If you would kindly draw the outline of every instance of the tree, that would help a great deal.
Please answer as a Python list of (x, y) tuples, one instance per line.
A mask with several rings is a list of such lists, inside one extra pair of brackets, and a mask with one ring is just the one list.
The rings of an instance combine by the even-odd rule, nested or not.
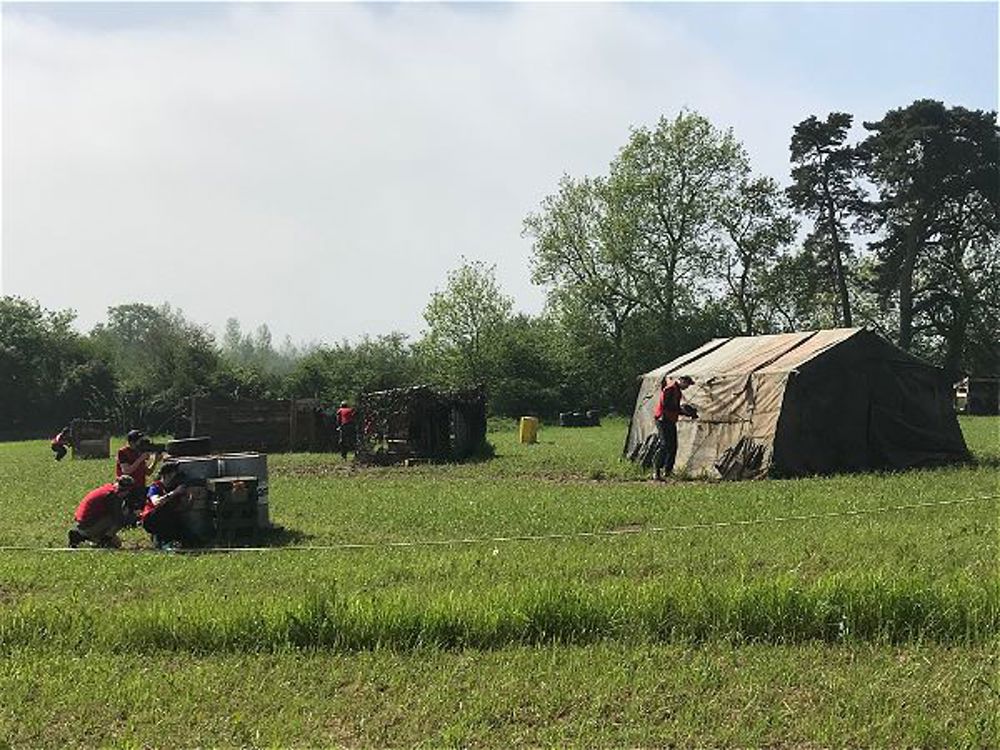
[(73, 404), (59, 398), (68, 370), (87, 360), (78, 336), (72, 329), (73, 311), (46, 311), (35, 301), (12, 296), (0, 297), (0, 424), (3, 430), (12, 434), (31, 434), (40, 429), (53, 429), (51, 423), (67, 421), (72, 415)]
[(116, 412), (120, 427), (144, 426), (148, 429), (156, 429), (176, 415), (184, 398), (209, 393), (214, 376), (219, 367), (219, 356), (212, 336), (207, 330), (186, 320), (181, 312), (166, 304), (159, 307), (136, 303), (109, 308), (107, 323), (97, 325), (91, 333), (91, 339), (110, 363), (118, 381)]
[(446, 382), (453, 384), (478, 382), (487, 383), (491, 380), (496, 359), (497, 347), (504, 323), (510, 318), (513, 301), (502, 293), (495, 277), (495, 266), (488, 266), (478, 261), (463, 261), (462, 265), (449, 273), (446, 288), (433, 294), (424, 312), (424, 317), (429, 327), (420, 349), (430, 361), (440, 367), (437, 374)]
[(826, 272), (836, 292), (838, 323), (848, 327), (853, 326), (847, 266), (852, 249), (846, 224), (848, 218), (859, 212), (865, 194), (858, 184), (860, 160), (857, 150), (845, 143), (853, 118), (850, 114), (835, 111), (822, 122), (813, 115), (795, 126), (790, 148), (793, 166), (792, 173), (793, 184), (787, 191), (793, 206), (815, 220), (809, 239), (813, 253), (822, 264), (817, 269)]
[(365, 391), (386, 389), (414, 385), (419, 379), (416, 358), (403, 333), (395, 332), (374, 338), (365, 337), (355, 345), (345, 342), (329, 347), (315, 348), (298, 360), (295, 367), (285, 380), (285, 388), (287, 396), (318, 398), (331, 405), (344, 399), (353, 400)]
[(730, 131), (719, 130), (698, 113), (683, 112), (672, 120), (662, 118), (654, 129), (636, 128), (611, 166), (611, 182), (629, 202), (629, 214), (635, 217), (641, 238), (640, 252), (620, 259), (641, 290), (641, 298), (651, 301), (670, 330), (680, 303), (694, 299), (708, 281), (706, 272), (721, 204), (749, 170), (746, 152)]
[(894, 295), (899, 315), (898, 343), (904, 348), (925, 348), (932, 353), (943, 343), (945, 364), (956, 369), (966, 353), (970, 332), (978, 339), (990, 338), (989, 321), (996, 319), (995, 295), (990, 293), (997, 287), (998, 206), (1000, 202), (998, 155), (1000, 148), (995, 112), (950, 108), (935, 100), (919, 100), (907, 107), (889, 111), (880, 121), (863, 124), (870, 134), (861, 145), (868, 175), (880, 193), (872, 211), (881, 238), (871, 245), (878, 259), (877, 289), (887, 302)]
[(624, 340), (629, 323), (642, 303), (642, 291), (630, 269), (638, 267), (641, 238), (633, 207), (621, 182), (612, 184), (603, 178), (574, 180), (566, 176), (561, 181), (557, 193), (544, 199), (540, 211), (529, 215), (524, 222), (525, 234), (532, 238), (532, 280), (537, 284), (549, 285), (549, 304), (567, 314), (580, 310), (600, 328), (599, 335), (607, 336), (611, 342), (610, 361), (612, 372), (618, 376), (622, 375), (624, 359)]
[(773, 273), (783, 248), (792, 242), (797, 226), (790, 214), (784, 197), (776, 181), (768, 177), (743, 178), (730, 196), (725, 198), (716, 218), (721, 229), (713, 264), (726, 289), (727, 298), (737, 315), (741, 335), (751, 335), (772, 330), (780, 301), (769, 299), (769, 278)]

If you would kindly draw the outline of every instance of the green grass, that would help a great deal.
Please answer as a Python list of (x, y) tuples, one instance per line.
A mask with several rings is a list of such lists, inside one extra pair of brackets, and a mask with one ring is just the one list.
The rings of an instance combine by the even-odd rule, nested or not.
[[(126, 532), (127, 551), (48, 552), (40, 548), (62, 546), (78, 498), (111, 475), (111, 461), (53, 463), (44, 442), (0, 444), (0, 545), (29, 546), (31, 551), (0, 551), (0, 745), (59, 746), (67, 744), (380, 745), (640, 744), (989, 746), (996, 737), (996, 648), (1000, 622), (1000, 580), (997, 576), (997, 500), (884, 511), (894, 506), (957, 501), (999, 493), (1000, 418), (962, 418), (961, 423), (978, 464), (937, 470), (774, 481), (650, 483), (633, 465), (618, 460), (626, 424), (614, 419), (595, 429), (543, 428), (538, 446), (518, 446), (512, 430), (491, 432), (497, 456), (479, 464), (356, 470), (332, 454), (271, 456), (271, 509), (288, 546), (271, 551), (192, 556), (155, 554), (140, 531)], [(172, 696), (170, 713), (127, 696), (155, 697), (158, 684)], [(831, 513), (834, 517), (773, 520)]]
[(0, 741), (19, 747), (495, 747), (870, 747), (983, 748), (996, 746), (996, 650), (985, 647), (958, 649), (927, 644), (904, 648), (875, 646), (625, 646), (611, 643), (586, 646), (516, 648), (499, 651), (366, 652), (344, 655), (322, 653), (224, 654), (195, 659), (170, 653), (102, 655), (30, 650), (0, 661)]

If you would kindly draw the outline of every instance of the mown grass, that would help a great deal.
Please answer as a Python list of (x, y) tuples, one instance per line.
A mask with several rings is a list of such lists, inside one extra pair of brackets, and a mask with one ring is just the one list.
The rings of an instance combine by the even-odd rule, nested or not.
[[(110, 476), (111, 462), (52, 462), (45, 443), (0, 444), (0, 545), (30, 546), (34, 551), (0, 551), (0, 745), (163, 745), (163, 731), (183, 745), (623, 744), (991, 746), (995, 735), (998, 611), (997, 500), (881, 512), (883, 508), (996, 495), (1000, 460), (999, 419), (965, 418), (961, 422), (979, 465), (928, 471), (741, 483), (652, 483), (618, 458), (625, 423), (612, 421), (597, 429), (544, 428), (538, 446), (517, 446), (512, 433), (491, 433), (498, 456), (482, 464), (356, 471), (330, 455), (271, 456), (271, 515), (288, 529), (283, 550), (203, 556), (158, 555), (137, 530), (125, 534), (132, 551), (43, 552), (37, 548), (61, 546), (78, 497)], [(158, 682), (171, 692), (173, 711), (156, 713), (140, 702), (125, 704), (125, 690), (152, 697)], [(204, 710), (190, 695), (212, 696), (221, 709)], [(844, 515), (781, 521), (772, 519), (832, 512)], [(675, 528), (707, 523), (733, 524), (714, 528)], [(86, 733), (72, 733), (82, 715)]]
[(494, 651), (449, 651), (330, 653), (218, 654), (195, 659), (170, 653), (105, 655), (57, 650), (16, 652), (0, 662), (0, 742), (16, 747), (542, 747), (856, 747), (995, 748), (997, 651), (987, 646), (959, 649), (931, 644), (898, 647), (861, 644), (733, 647), (726, 644), (637, 646), (602, 642), (586, 646), (523, 647)]

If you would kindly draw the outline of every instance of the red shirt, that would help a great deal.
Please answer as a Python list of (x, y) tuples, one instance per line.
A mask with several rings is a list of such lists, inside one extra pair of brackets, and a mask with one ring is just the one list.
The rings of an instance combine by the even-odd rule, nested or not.
[(661, 393), (654, 410), (654, 419), (660, 420), (664, 418), (672, 422), (677, 422), (680, 414), (681, 391), (680, 384), (676, 381), (669, 381), (668, 385), (662, 389)]
[(114, 483), (109, 483), (93, 490), (85, 496), (78, 506), (74, 517), (77, 523), (83, 524), (92, 523), (114, 511), (115, 503), (121, 503), (120, 498), (116, 495)]
[[(127, 445), (118, 450), (117, 455), (115, 469), (115, 474), (116, 478), (122, 475), (121, 464), (131, 465), (142, 454)], [(148, 468), (147, 464), (144, 460), (131, 474), (136, 486), (141, 488), (146, 486), (146, 479)]]
[(351, 407), (341, 407), (336, 411), (337, 423), (339, 425), (344, 425), (353, 423), (355, 416), (355, 409)]

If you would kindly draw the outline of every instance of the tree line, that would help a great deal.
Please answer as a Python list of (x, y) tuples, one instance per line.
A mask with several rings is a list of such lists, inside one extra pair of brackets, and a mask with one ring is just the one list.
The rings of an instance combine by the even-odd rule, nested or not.
[(958, 373), (1000, 372), (1000, 138), (995, 114), (921, 99), (856, 128), (852, 114), (836, 112), (797, 123), (790, 137), (790, 186), (754, 171), (746, 149), (734, 134), (690, 110), (633, 131), (602, 175), (565, 175), (523, 224), (531, 244), (532, 280), (547, 291), (547, 304), (539, 316), (514, 312), (514, 300), (499, 287), (493, 266), (464, 260), (425, 305), (426, 331), (414, 341), (397, 332), (329, 345), (274, 345), (266, 325), (247, 333), (231, 318), (220, 340), (167, 305), (130, 304), (109, 308), (107, 320), (84, 334), (73, 329), (73, 312), (44, 310), (35, 301), (0, 297), (0, 430), (11, 436), (37, 434), (76, 416), (111, 417), (119, 427), (142, 426), (153, 431), (169, 423), (189, 395), (240, 398), (314, 397), (330, 403), (370, 390), (422, 383), (486, 386), (493, 414), (511, 415), (591, 408), (629, 411), (638, 375), (713, 337), (863, 325), (873, 328), (902, 347)]

